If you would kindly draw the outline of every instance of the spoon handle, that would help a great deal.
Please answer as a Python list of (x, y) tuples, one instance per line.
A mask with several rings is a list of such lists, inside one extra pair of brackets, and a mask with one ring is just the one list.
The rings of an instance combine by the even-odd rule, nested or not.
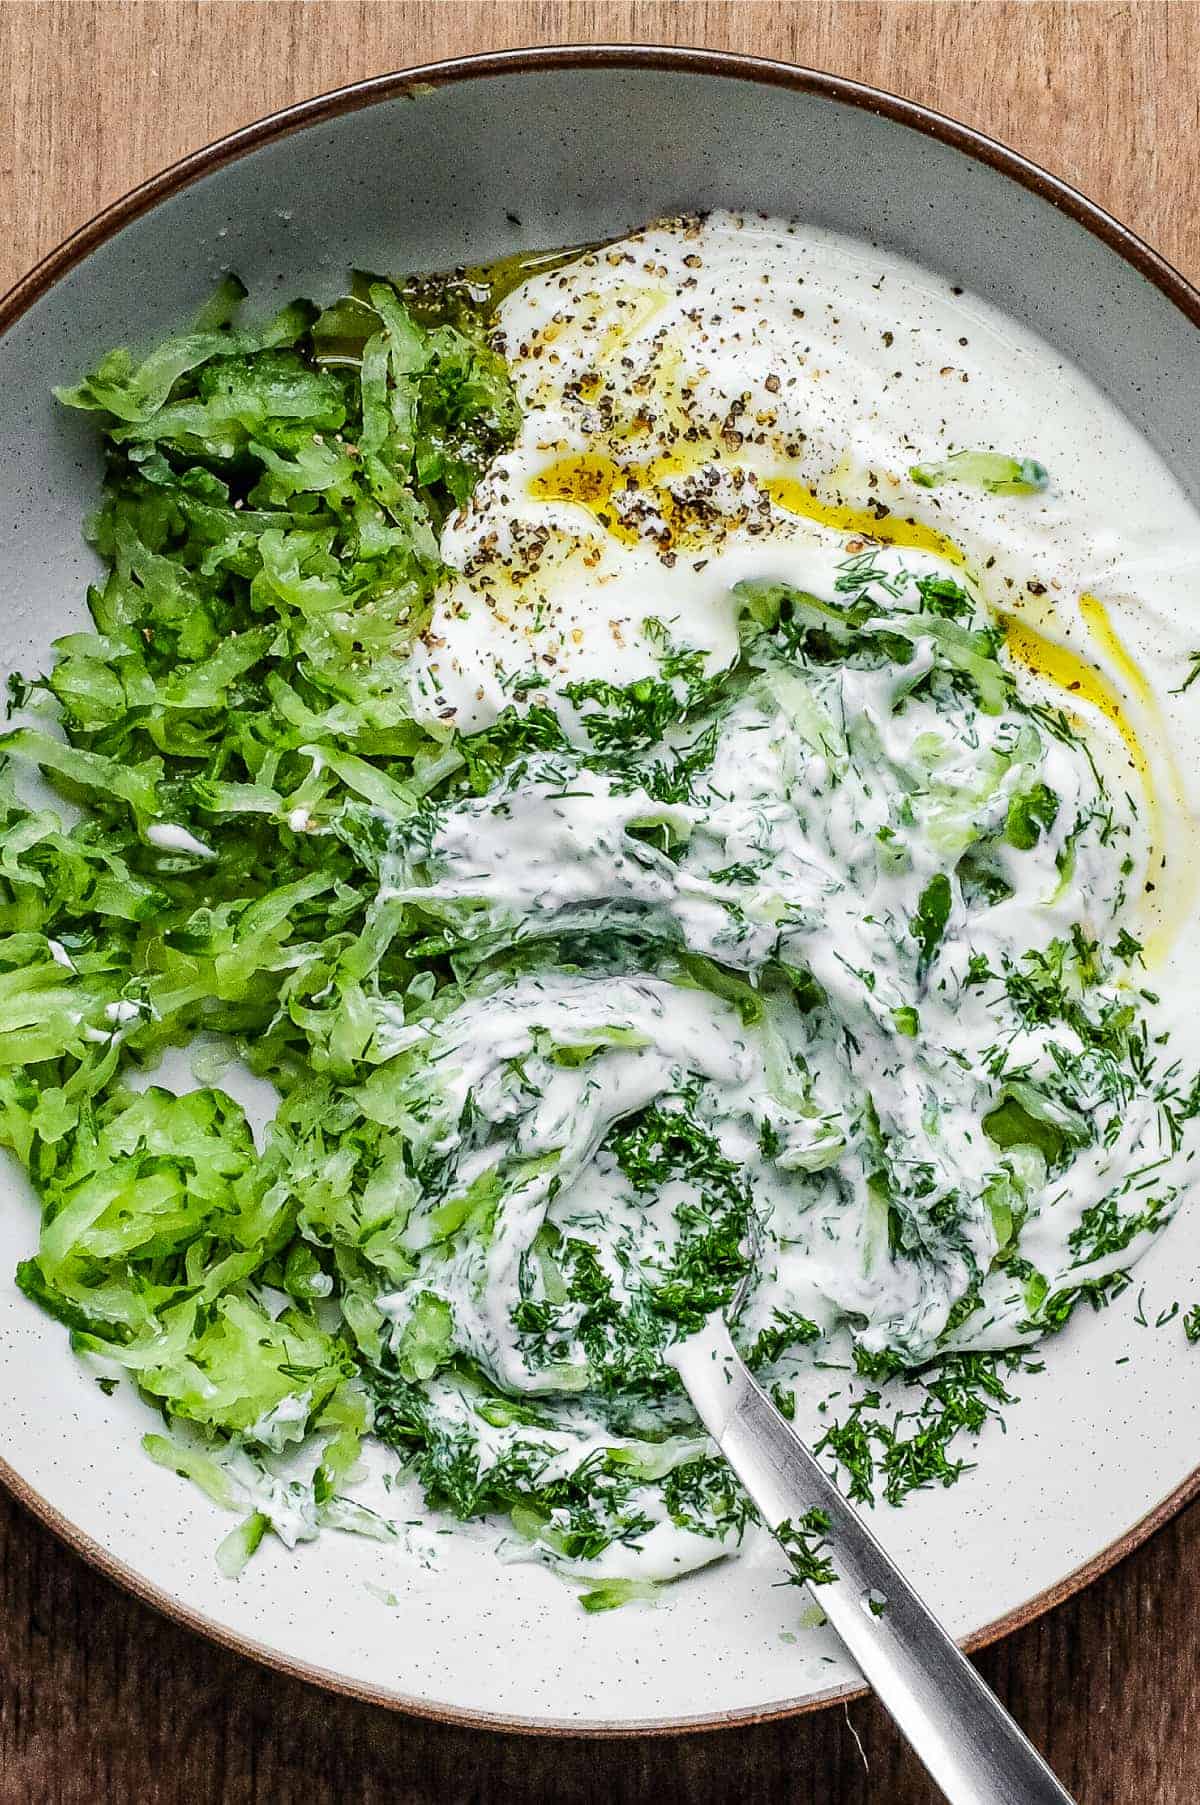
[(788, 1521), (795, 1527), (815, 1507), (829, 1519), (821, 1554), (830, 1561), (837, 1579), (810, 1589), (867, 1679), (951, 1805), (1071, 1805), (1071, 1799), (1026, 1737), (749, 1372), (735, 1350), (725, 1326), (716, 1322), (675, 1349), (674, 1361), (702, 1419), (774, 1534)]

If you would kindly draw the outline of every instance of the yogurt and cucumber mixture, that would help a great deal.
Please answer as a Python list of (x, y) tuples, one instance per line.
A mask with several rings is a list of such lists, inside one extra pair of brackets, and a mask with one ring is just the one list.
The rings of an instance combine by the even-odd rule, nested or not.
[[(343, 300), (240, 325), (240, 285), (227, 281), (191, 331), (140, 358), (118, 350), (60, 400), (94, 414), (109, 461), (91, 539), (107, 570), (88, 596), (93, 624), (58, 641), (48, 676), (10, 685), (22, 721), (5, 738), (0, 907), (0, 1131), (42, 1198), (41, 1242), (18, 1276), (109, 1386), (130, 1382), (164, 1417), (144, 1447), (238, 1515), (219, 1557), (235, 1573), (269, 1531), (291, 1545), (328, 1526), (391, 1539), (399, 1512), (361, 1485), (365, 1444), (413, 1482), (436, 1520), (486, 1518), (510, 1552), (550, 1563), (602, 1609), (738, 1550), (754, 1512), (700, 1429), (670, 1359), (751, 1274), (734, 1339), (856, 1499), (891, 1502), (962, 1472), (978, 1431), (1079, 1305), (1108, 1302), (1185, 1196), (1200, 1092), (1170, 965), (1193, 932), (1187, 610), (1200, 544), (1195, 516), (1151, 452), (1078, 375), (981, 303), (883, 253), (783, 223), (717, 214), (659, 224), (620, 243), (436, 278), (359, 278)], [(252, 1127), (236, 1097), (245, 1070), (270, 1084), (271, 1109)]]

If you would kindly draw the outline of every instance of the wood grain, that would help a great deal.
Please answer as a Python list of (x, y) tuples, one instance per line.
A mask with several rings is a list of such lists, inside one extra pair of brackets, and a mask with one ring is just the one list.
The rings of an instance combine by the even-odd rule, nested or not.
[[(1185, 0), (1043, 4), (1043, 0), (948, 0), (880, 5), (871, 0), (623, 0), (125, 0), (0, 0), (0, 200), (0, 289), (108, 201), (181, 154), (284, 103), (370, 74), (464, 51), (540, 42), (623, 40), (689, 43), (751, 51), (830, 69), (925, 101), (1016, 146), (1113, 210), (1196, 281), (1200, 274), (1200, 8)], [(675, 1805), (783, 1805), (934, 1805), (934, 1794), (873, 1703), (784, 1724), (694, 1738), (549, 1744), (427, 1725), (323, 1695), (201, 1642), (115, 1590), (6, 1499), (0, 1497), (0, 1805), (121, 1805), (128, 1802), (408, 1805)], [(985, 1673), (1085, 1805), (1195, 1805), (1200, 1789), (1200, 1505), (1085, 1594), (980, 1658)]]

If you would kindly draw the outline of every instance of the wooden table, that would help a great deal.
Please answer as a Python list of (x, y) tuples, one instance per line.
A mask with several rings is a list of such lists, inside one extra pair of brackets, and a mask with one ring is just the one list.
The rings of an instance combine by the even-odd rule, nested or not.
[[(915, 0), (914, 4), (811, 0), (609, 0), (125, 0), (0, 0), (0, 91), (10, 103), (0, 146), (0, 290), (97, 208), (182, 153), (284, 103), (370, 74), (468, 50), (571, 40), (673, 41), (750, 51), (837, 71), (927, 102), (1014, 145), (1102, 202), (1200, 281), (1200, 10), (1187, 0), (1042, 4), (1042, 0)], [(773, 1726), (688, 1738), (549, 1743), (431, 1726), (321, 1694), (211, 1646), (157, 1616), (90, 1571), (18, 1508), (0, 1496), (0, 1805), (246, 1802), (294, 1805), (468, 1805), (544, 1800), (547, 1805), (726, 1805), (932, 1805), (935, 1796), (873, 1703)], [(984, 1672), (1085, 1805), (1195, 1805), (1200, 1796), (1200, 1504), (1083, 1595), (980, 1658)]]

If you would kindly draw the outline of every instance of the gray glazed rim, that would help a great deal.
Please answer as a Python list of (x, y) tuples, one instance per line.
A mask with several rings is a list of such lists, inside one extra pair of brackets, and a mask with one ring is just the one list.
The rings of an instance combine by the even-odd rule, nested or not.
[(632, 43), (533, 47), (454, 58), (368, 78), (284, 107), (184, 156), (108, 205), (56, 246), (0, 298), (0, 334), (7, 330), (46, 290), (116, 232), (165, 199), (235, 160), (304, 128), (425, 89), (499, 76), (555, 70), (641, 69), (723, 77), (824, 97), (912, 128), (1009, 177), (1080, 224), (1162, 291), (1190, 323), (1200, 328), (1200, 289), (1134, 232), (1071, 185), (990, 136), (918, 103), (845, 77), (748, 54)]
[[(1180, 272), (1121, 222), (1066, 183), (997, 141), (920, 104), (836, 75), (748, 55), (666, 46), (603, 44), (528, 48), (456, 58), (369, 78), (276, 111), (182, 158), (103, 209), (47, 255), (0, 299), (0, 335), (4, 334), (64, 277), (135, 220), (210, 174), (288, 136), (383, 103), (490, 78), (568, 71), (634, 71), (713, 77), (786, 90), (866, 112), (924, 135), (1007, 178), (1062, 213), (1153, 285), (1191, 326), (1200, 329), (1200, 293)], [(208, 1639), (281, 1672), (350, 1697), (451, 1724), (529, 1734), (610, 1738), (724, 1728), (795, 1716), (863, 1696), (864, 1688), (839, 1687), (797, 1703), (633, 1724), (551, 1722), (450, 1708), (359, 1683), (276, 1652), (211, 1621), (147, 1580), (83, 1532), (0, 1458), (0, 1484), (88, 1563), (158, 1611)], [(969, 1636), (964, 1646), (978, 1650), (1031, 1622), (1108, 1571), (1200, 1494), (1199, 1466), (1176, 1489), (1102, 1552), (1020, 1607)]]

